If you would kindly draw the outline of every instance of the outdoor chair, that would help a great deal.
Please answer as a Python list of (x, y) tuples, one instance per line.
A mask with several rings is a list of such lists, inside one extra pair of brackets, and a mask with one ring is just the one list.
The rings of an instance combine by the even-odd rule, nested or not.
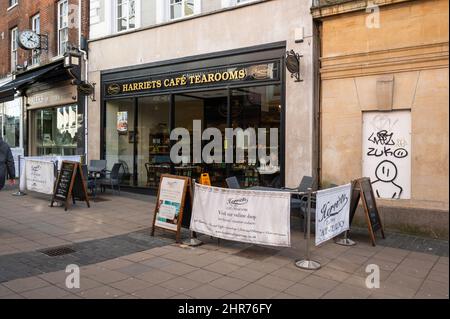
[(105, 177), (101, 179), (100, 184), (101, 182), (102, 191), (105, 191), (105, 186), (110, 186), (113, 191), (114, 191), (114, 186), (117, 186), (117, 189), (120, 196), (120, 184), (122, 180), (123, 174), (123, 172), (121, 172), (121, 168), (123, 168), (123, 164), (121, 163), (115, 163), (111, 171), (106, 170), (105, 173)]
[(101, 173), (105, 171), (106, 171), (107, 163), (107, 161), (105, 160), (90, 160), (89, 168), (89, 172), (94, 173)]
[(231, 177), (226, 178), (226, 181), (228, 188), (233, 189), (240, 189), (241, 187), (237, 178), (238, 177), (233, 176)]
[[(302, 220), (304, 235), (306, 238), (306, 228), (307, 224), (306, 223), (308, 204), (308, 195), (294, 195), (294, 198), (291, 199), (291, 209), (298, 209), (300, 213)], [(304, 193), (308, 191), (308, 189), (313, 189), (314, 183), (314, 179), (310, 176), (303, 176), (303, 177), (298, 187), (294, 188), (290, 188), (284, 187), (283, 189), (295, 192), (299, 192)], [(311, 221), (313, 221), (315, 216), (315, 197), (311, 196)]]
[(91, 179), (93, 178), (89, 178), (89, 174), (87, 165), (83, 164), (84, 165), (81, 165), (84, 181), (83, 181), (85, 185), (86, 189), (89, 189), (92, 195), (95, 196), (95, 182)]

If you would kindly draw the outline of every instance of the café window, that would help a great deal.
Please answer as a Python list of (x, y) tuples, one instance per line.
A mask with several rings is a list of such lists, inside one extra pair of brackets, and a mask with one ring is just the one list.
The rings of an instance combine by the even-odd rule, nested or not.
[(196, 12), (196, 2), (198, 1), (192, 0), (170, 0), (170, 18), (171, 20), (183, 18), (192, 15)]
[(8, 143), (11, 148), (16, 148), (20, 147), (20, 133), (21, 111), (21, 105), (16, 98), (16, 100), (0, 104), (0, 125), (1, 131), (0, 136), (2, 136), (5, 142)]
[(116, 14), (117, 28), (117, 32), (120, 32), (136, 28), (137, 26), (137, 17), (138, 11), (137, 9), (138, 1), (134, 0), (117, 0), (116, 5)]
[(62, 55), (67, 51), (68, 47), (68, 11), (68, 0), (62, 0), (58, 2), (58, 22), (57, 26), (58, 32), (58, 55)]
[(11, 29), (10, 33), (11, 41), (11, 71), (15, 71), (17, 66), (18, 60), (18, 45), (17, 41), (18, 33), (18, 28), (16, 27), (12, 29)]
[(40, 109), (31, 111), (32, 137), (32, 155), (42, 156), (45, 155), (78, 155), (78, 145), (82, 139), (83, 130), (82, 127), (82, 116), (79, 112), (77, 105), (68, 105), (59, 107)]
[[(32, 32), (33, 30), (36, 34), (40, 34), (40, 14), (37, 14), (33, 16), (31, 20), (32, 28)], [(32, 50), (32, 65), (38, 65), (40, 62), (40, 57), (39, 50), (35, 49), (37, 50)]]

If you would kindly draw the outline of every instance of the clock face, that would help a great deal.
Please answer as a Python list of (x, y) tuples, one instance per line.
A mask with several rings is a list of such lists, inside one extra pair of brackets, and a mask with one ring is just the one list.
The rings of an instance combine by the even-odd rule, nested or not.
[(24, 30), (26, 31), (22, 31), (19, 35), (19, 44), (23, 49), (30, 50), (38, 48), (40, 44), (40, 38), (38, 34), (30, 30)]

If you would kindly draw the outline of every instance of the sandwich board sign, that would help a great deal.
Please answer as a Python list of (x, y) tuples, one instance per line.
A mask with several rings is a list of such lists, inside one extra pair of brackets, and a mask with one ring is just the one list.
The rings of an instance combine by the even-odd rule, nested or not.
[(54, 190), (50, 206), (53, 207), (55, 202), (59, 201), (64, 203), (65, 211), (68, 210), (70, 199), (74, 205), (76, 200), (85, 201), (88, 207), (90, 207), (90, 205), (85, 183), (81, 167), (78, 162), (62, 161), (61, 167)]
[(156, 205), (154, 211), (154, 215), (151, 234), (153, 237), (156, 228), (177, 233), (176, 234), (176, 241), (180, 243), (181, 235), (181, 228), (183, 225), (183, 215), (188, 192), (191, 197), (191, 192), (190, 188), (191, 182), (189, 177), (179, 176), (167, 174), (162, 174), (160, 181)]
[(380, 230), (383, 240), (385, 237), (384, 230), (382, 225), (380, 216), (376, 202), (376, 200), (370, 179), (371, 178), (363, 177), (352, 182), (352, 195), (350, 215), (350, 225), (353, 220), (360, 199), (361, 199), (363, 206), (365, 216), (368, 227), (369, 234), (371, 239), (372, 245), (375, 246), (375, 233)]

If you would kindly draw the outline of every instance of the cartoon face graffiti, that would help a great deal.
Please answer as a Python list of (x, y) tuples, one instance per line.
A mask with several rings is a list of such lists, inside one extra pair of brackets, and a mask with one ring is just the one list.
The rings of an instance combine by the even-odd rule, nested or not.
[(380, 163), (376, 169), (375, 174), (376, 178), (381, 181), (384, 182), (393, 182), (397, 176), (398, 173), (396, 165), (392, 162), (387, 160), (385, 160)]
[(395, 179), (397, 178), (398, 172), (396, 165), (392, 162), (388, 160), (385, 160), (379, 163), (375, 171), (376, 180), (372, 183), (374, 190), (378, 197), (386, 198), (399, 199), (403, 190), (400, 186), (395, 183)]

